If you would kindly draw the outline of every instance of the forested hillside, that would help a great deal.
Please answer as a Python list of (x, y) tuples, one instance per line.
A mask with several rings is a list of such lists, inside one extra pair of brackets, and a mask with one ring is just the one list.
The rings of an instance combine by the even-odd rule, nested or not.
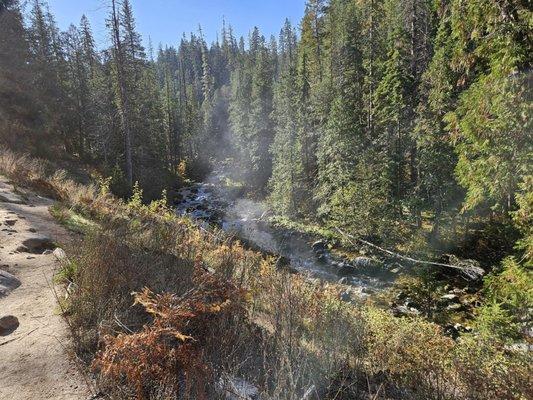
[(32, 1), (24, 22), (16, 1), (2, 1), (2, 141), (17, 148), (30, 148), (38, 154), (68, 154), (104, 168), (118, 194), (127, 194), (136, 181), (155, 198), (180, 169), (199, 180), (222, 161), (228, 162), (237, 180), (244, 181), (252, 195), (267, 198), (278, 215), (339, 226), (361, 234), (389, 234), (396, 223), (422, 225), (424, 217), (431, 219), (431, 239), (438, 242), (442, 223), (455, 224), (457, 218), (481, 215), (509, 219), (530, 187), (531, 163), (531, 10), (527, 2), (463, 1), (459, 0), (309, 1), (299, 29), (287, 21), (277, 37), (266, 38), (254, 27), (247, 38), (235, 38), (231, 26), (224, 21), (218, 42), (207, 44), (201, 30), (177, 39), (179, 45), (155, 45), (145, 49), (135, 27), (134, 13), (128, 1), (109, 3), (108, 29), (109, 47), (98, 51), (87, 18), (60, 33), (45, 2)]

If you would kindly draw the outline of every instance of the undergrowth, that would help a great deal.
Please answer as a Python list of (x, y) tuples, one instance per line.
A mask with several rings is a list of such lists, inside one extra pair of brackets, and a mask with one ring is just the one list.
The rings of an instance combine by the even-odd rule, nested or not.
[[(475, 333), (462, 335), (457, 342), (444, 335), (440, 327), (422, 318), (395, 318), (389, 312), (370, 306), (342, 302), (338, 286), (309, 280), (299, 275), (291, 275), (276, 269), (274, 260), (247, 249), (218, 231), (200, 229), (187, 219), (176, 217), (162, 200), (144, 206), (140, 190), (136, 190), (130, 202), (121, 201), (111, 195), (105, 182), (84, 186), (65, 178), (63, 173), (49, 173), (41, 162), (4, 151), (0, 151), (0, 172), (21, 185), (29, 186), (58, 200), (70, 211), (94, 223), (88, 226), (82, 245), (70, 251), (72, 255), (66, 276), (73, 284), (66, 310), (78, 353), (97, 374), (102, 391), (110, 398), (165, 399), (208, 399), (227, 398), (231, 380), (243, 379), (257, 387), (263, 398), (299, 400), (307, 393), (307, 399), (525, 399), (533, 397), (530, 375), (531, 357), (528, 352), (515, 351), (495, 334), (489, 323)], [(506, 309), (521, 308), (504, 282), (505, 278), (491, 281), (498, 302), (506, 301)], [(519, 276), (521, 286), (527, 277)]]

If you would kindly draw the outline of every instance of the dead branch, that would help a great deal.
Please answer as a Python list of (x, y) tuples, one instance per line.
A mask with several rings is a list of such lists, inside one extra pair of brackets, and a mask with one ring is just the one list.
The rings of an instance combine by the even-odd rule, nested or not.
[(369, 246), (393, 257), (407, 261), (416, 264), (428, 265), (449, 268), (460, 270), (463, 273), (468, 277), (472, 279), (476, 279), (481, 276), (483, 276), (485, 272), (482, 268), (474, 264), (476, 262), (472, 260), (464, 260), (470, 262), (463, 265), (448, 264), (415, 259), (386, 249), (385, 249), (365, 240), (353, 236), (342, 231), (339, 227), (334, 228), (343, 236), (348, 239), (351, 244), (356, 245), (351, 241), (354, 240)]

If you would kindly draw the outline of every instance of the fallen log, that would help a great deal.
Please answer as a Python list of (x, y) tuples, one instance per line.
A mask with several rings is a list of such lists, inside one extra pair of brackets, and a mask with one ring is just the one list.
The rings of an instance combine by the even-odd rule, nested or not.
[(458, 260), (459, 264), (449, 264), (420, 260), (391, 251), (378, 246), (368, 241), (353, 236), (344, 232), (339, 228), (334, 228), (353, 245), (356, 245), (351, 241), (354, 240), (378, 250), (391, 256), (400, 259), (416, 264), (435, 266), (460, 270), (464, 275), (470, 279), (477, 279), (483, 276), (485, 272), (482, 268), (477, 265), (477, 261), (473, 260)]

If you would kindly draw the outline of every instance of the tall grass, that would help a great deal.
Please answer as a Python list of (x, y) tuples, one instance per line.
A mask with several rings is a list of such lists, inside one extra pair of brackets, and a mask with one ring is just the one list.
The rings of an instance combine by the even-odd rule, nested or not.
[(232, 379), (244, 379), (257, 387), (264, 399), (281, 399), (319, 399), (525, 399), (533, 397), (529, 353), (512, 352), (496, 339), (479, 334), (469, 334), (456, 341), (444, 336), (439, 326), (419, 318), (396, 318), (386, 311), (364, 304), (356, 305), (341, 301), (338, 286), (314, 281), (277, 270), (273, 261), (214, 230), (202, 230), (184, 218), (178, 218), (160, 202), (145, 206), (137, 200), (127, 203), (112, 197), (104, 181), (90, 186), (75, 183), (43, 163), (2, 149), (0, 153), (0, 172), (19, 184), (43, 191), (77, 212), (98, 222), (98, 227), (84, 238), (83, 244), (74, 249), (68, 271), (74, 287), (67, 304), (67, 314), (79, 353), (99, 376), (102, 390), (115, 398), (169, 399), (174, 398), (208, 399), (225, 398), (222, 388)]

